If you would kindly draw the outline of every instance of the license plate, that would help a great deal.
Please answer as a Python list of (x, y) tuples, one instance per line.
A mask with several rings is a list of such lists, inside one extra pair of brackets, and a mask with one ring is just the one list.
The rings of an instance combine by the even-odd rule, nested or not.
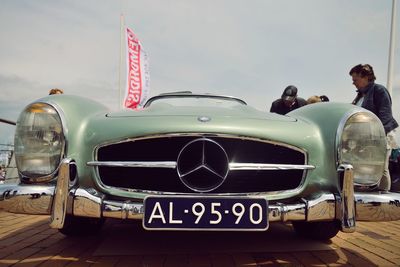
[(144, 199), (144, 211), (143, 228), (150, 230), (231, 230), (254, 231), (260, 231), (268, 229), (268, 204), (266, 198), (233, 197), (209, 197), (187, 196), (149, 196)]

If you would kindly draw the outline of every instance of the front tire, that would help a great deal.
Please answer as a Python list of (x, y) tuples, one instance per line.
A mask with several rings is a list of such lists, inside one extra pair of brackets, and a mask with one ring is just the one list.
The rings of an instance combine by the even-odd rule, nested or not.
[(313, 222), (293, 221), (292, 224), (296, 234), (306, 238), (318, 240), (328, 240), (334, 237), (338, 232), (340, 228), (340, 222), (338, 221), (334, 221), (324, 222), (326, 221), (318, 222)]
[(69, 215), (66, 215), (64, 225), (62, 229), (58, 229), (60, 230), (58, 231), (67, 236), (72, 236), (91, 235), (95, 234), (101, 231), (103, 225), (105, 221), (104, 219), (91, 218), (81, 217), (77, 217)]

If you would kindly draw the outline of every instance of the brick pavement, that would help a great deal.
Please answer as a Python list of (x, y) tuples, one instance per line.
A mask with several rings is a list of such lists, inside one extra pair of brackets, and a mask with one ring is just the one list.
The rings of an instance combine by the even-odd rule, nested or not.
[[(350, 234), (340, 233), (328, 243), (323, 245), (323, 249), (316, 249), (305, 240), (301, 241), (301, 248), (295, 249), (272, 251), (267, 248), (276, 242), (275, 238), (283, 235), (282, 228), (275, 228), (270, 230), (275, 232), (272, 239), (254, 238), (255, 246), (260, 245), (261, 249), (252, 250), (252, 247), (239, 251), (230, 248), (235, 247), (234, 241), (237, 233), (231, 233), (223, 235), (214, 235), (218, 238), (233, 237), (226, 240), (226, 250), (200, 250), (196, 248), (182, 252), (182, 245), (175, 247), (174, 243), (170, 242), (168, 247), (161, 251), (158, 247), (151, 248), (152, 241), (159, 242), (163, 239), (157, 239), (158, 235), (169, 238), (172, 234), (166, 235), (146, 232), (140, 229), (136, 232), (126, 233), (127, 237), (120, 239), (116, 237), (110, 238), (114, 231), (126, 232), (131, 227), (139, 227), (136, 225), (130, 226), (115, 220), (109, 220), (105, 226), (104, 233), (95, 236), (68, 238), (48, 227), (48, 216), (23, 215), (13, 214), (0, 211), (0, 266), (127, 266), (169, 266), (173, 267), (188, 266), (332, 266), (400, 266), (400, 221), (375, 223), (367, 222), (357, 222), (357, 232)], [(98, 248), (103, 245), (107, 240), (111, 240), (120, 246), (127, 246), (134, 242), (140, 248), (144, 239), (148, 242), (143, 244), (144, 248), (126, 255), (100, 254)], [(195, 240), (190, 233), (177, 238), (178, 243), (186, 242), (188, 245), (208, 235), (193, 235)], [(295, 237), (290, 237), (284, 242), (300, 242)], [(254, 236), (250, 235), (246, 237), (252, 241)], [(250, 241), (238, 239), (237, 243)], [(218, 245), (225, 244), (220, 239)], [(266, 250), (261, 250), (267, 242)], [(211, 239), (214, 234), (208, 234)]]

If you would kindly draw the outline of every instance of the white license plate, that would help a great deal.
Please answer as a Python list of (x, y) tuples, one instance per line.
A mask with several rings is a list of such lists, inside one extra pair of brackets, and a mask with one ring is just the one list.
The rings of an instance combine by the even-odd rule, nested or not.
[(152, 230), (231, 230), (254, 231), (260, 231), (268, 229), (268, 204), (266, 198), (250, 197), (215, 197), (183, 196), (150, 196), (145, 198), (144, 203), (144, 214), (143, 225), (145, 229)]

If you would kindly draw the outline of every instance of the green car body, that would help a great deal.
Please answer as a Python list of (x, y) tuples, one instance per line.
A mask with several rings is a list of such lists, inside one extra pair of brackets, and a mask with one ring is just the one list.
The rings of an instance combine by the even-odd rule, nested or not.
[[(21, 181), (19, 185), (5, 185), (0, 187), (1, 207), (11, 212), (52, 215), (51, 226), (66, 234), (78, 233), (87, 226), (100, 225), (103, 218), (138, 219), (144, 220), (143, 213), (147, 212), (143, 203), (144, 199), (153, 196), (161, 200), (176, 197), (175, 201), (193, 196), (198, 201), (212, 197), (233, 199), (250, 198), (264, 199), (269, 202), (265, 216), (269, 222), (292, 222), (297, 232), (315, 238), (331, 238), (339, 231), (354, 232), (356, 220), (386, 221), (400, 219), (400, 194), (391, 192), (383, 193), (375, 190), (383, 168), (386, 152), (384, 130), (375, 115), (354, 105), (337, 103), (323, 103), (308, 105), (293, 111), (285, 116), (260, 111), (248, 106), (242, 101), (235, 98), (207, 95), (196, 95), (185, 93), (177, 93), (158, 96), (149, 100), (143, 109), (111, 112), (105, 106), (94, 101), (76, 96), (63, 95), (49, 96), (33, 102), (45, 105), (58, 115), (62, 126), (59, 130), (59, 152), (55, 165), (47, 173), (35, 174), (25, 161), (34, 159), (36, 152), (26, 153), (31, 142), (24, 141), (25, 136), (31, 137), (26, 113), (17, 122), (16, 146), (17, 164), (20, 170)], [(183, 183), (184, 190), (159, 190), (106, 185), (101, 178), (101, 168), (112, 169), (109, 173), (116, 174), (115, 170), (151, 169), (152, 164), (176, 172), (176, 183)], [(223, 191), (224, 183), (229, 183), (230, 173), (239, 173), (244, 170), (258, 174), (274, 171), (275, 176), (267, 179), (280, 179), (279, 174), (292, 169), (301, 173), (301, 178), (296, 186), (288, 189), (271, 190)], [(236, 162), (233, 156), (227, 152), (222, 141), (226, 139), (233, 143), (267, 145), (273, 149), (288, 149), (304, 155), (304, 161), (300, 164), (280, 164), (276, 162)], [(138, 161), (139, 154), (165, 154), (162, 147), (151, 147), (145, 151), (131, 151), (133, 161), (124, 161), (116, 157), (116, 161), (102, 160), (99, 152), (113, 145), (119, 149), (126, 145), (143, 141), (149, 143), (163, 139), (173, 142), (182, 137), (186, 141), (177, 150), (178, 158), (159, 163), (153, 159)], [(185, 183), (185, 174), (179, 171), (179, 164), (188, 159), (182, 159), (192, 143), (203, 142), (203, 169), (217, 173), (226, 171), (226, 176), (222, 175), (223, 181), (210, 187)], [(220, 169), (210, 169), (204, 161), (205, 146), (212, 146), (217, 150), (221, 150), (227, 155), (228, 167)], [(358, 128), (365, 129), (367, 124), (371, 132), (365, 134), (374, 138), (365, 149), (358, 149), (363, 142), (356, 132)], [(374, 165), (371, 175), (364, 173), (358, 178), (358, 170), (368, 169), (369, 160)], [(353, 153), (344, 143), (352, 138), (358, 143)], [(192, 224), (188, 229), (195, 230), (219, 230), (218, 226), (195, 229)], [(155, 227), (155, 230), (176, 229), (169, 224), (165, 228)], [(156, 189), (164, 182), (161, 175), (157, 180)], [(225, 230), (254, 230), (250, 228), (241, 229), (220, 229)], [(130, 158), (129, 153), (125, 151), (125, 157)], [(26, 206), (35, 207), (29, 210)], [(157, 218), (164, 216), (158, 213)], [(274, 154), (268, 157), (274, 159)], [(379, 216), (372, 215), (380, 212)]]

